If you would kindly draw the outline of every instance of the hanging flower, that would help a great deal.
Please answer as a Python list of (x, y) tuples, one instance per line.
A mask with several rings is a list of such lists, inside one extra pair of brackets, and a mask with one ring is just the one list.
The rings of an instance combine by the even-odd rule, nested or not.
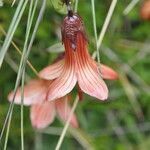
[[(76, 84), (77, 83), (82, 91), (98, 99), (103, 100), (107, 99), (108, 95), (108, 91), (107, 87), (105, 83), (100, 75), (97, 63), (91, 57), (88, 51), (88, 43), (86, 38), (83, 24), (82, 20), (79, 16), (75, 14), (76, 15), (65, 17), (62, 27), (62, 39), (65, 49), (65, 54), (64, 59), (61, 60), (55, 64), (41, 71), (39, 75), (42, 78), (50, 80), (55, 79), (53, 83), (49, 86), (47, 97), (48, 102), (49, 101), (54, 100), (62, 97), (70, 93)], [(117, 78), (117, 74), (112, 70), (102, 65), (101, 70), (102, 68), (101, 73), (107, 78), (111, 79)]]
[[(24, 105), (27, 106), (31, 106), (30, 111), (30, 116), (31, 122), (33, 127), (40, 129), (40, 128), (44, 128), (51, 124), (54, 120), (54, 117), (56, 116), (56, 112), (62, 121), (66, 121), (70, 113), (71, 109), (68, 103), (69, 97), (70, 96), (67, 96), (59, 98), (55, 101), (47, 101), (46, 97), (49, 86), (55, 81), (51, 80), (59, 77), (57, 76), (60, 76), (62, 68), (64, 63), (64, 59), (62, 59), (54, 64), (49, 66), (45, 68), (40, 72), (39, 76), (41, 76), (46, 79), (35, 79), (30, 81), (24, 88)], [(107, 66), (103, 65), (101, 65), (102, 78), (107, 79), (113, 80), (117, 78), (118, 76), (116, 72)], [(21, 88), (18, 88), (15, 98), (14, 103), (17, 104), (21, 104)], [(78, 127), (78, 122), (75, 114), (73, 114), (70, 124), (74, 127)], [(12, 101), (15, 92), (11, 92), (8, 97), (9, 101)], [(79, 92), (79, 96), (83, 94)]]
[[(44, 128), (51, 124), (53, 122), (56, 115), (56, 112), (62, 121), (66, 121), (69, 116), (71, 109), (68, 103), (69, 97), (70, 96), (66, 96), (56, 100), (56, 101), (51, 102), (47, 101), (46, 100), (47, 89), (49, 85), (50, 85), (52, 81), (38, 79), (36, 80), (31, 80), (24, 88), (24, 105), (28, 106), (32, 106), (30, 108), (30, 116), (31, 122), (33, 127), (40, 129)], [(17, 91), (15, 98), (14, 103), (19, 104), (21, 104), (21, 90), (20, 87)], [(78, 126), (78, 122), (75, 114), (73, 114), (71, 120), (70, 124), (74, 127), (77, 128)], [(14, 92), (11, 92), (8, 97), (9, 101), (12, 101), (14, 94)]]
[(141, 8), (141, 18), (145, 20), (150, 20), (150, 0), (145, 0), (143, 3), (142, 7)]
[[(33, 127), (40, 128), (44, 128), (53, 122), (56, 112), (63, 121), (66, 121), (69, 115), (71, 110), (68, 101), (69, 97), (68, 96), (68, 92), (69, 94), (77, 82), (78, 85), (79, 97), (82, 97), (82, 92), (86, 93), (101, 100), (105, 100), (108, 95), (108, 90), (106, 85), (102, 78), (107, 79), (113, 80), (118, 78), (118, 74), (112, 69), (102, 64), (100, 65), (101, 71), (101, 76), (100, 76), (97, 62), (94, 61), (89, 54), (87, 48), (88, 44), (86, 39), (83, 25), (82, 20), (79, 16), (75, 15), (71, 17), (65, 17), (62, 28), (62, 37), (65, 48), (65, 54), (63, 58), (55, 63), (43, 69), (39, 74), (40, 79), (35, 80), (31, 80), (24, 88), (24, 105), (31, 106), (30, 118), (32, 123)], [(20, 87), (17, 91), (14, 102), (17, 104), (21, 104), (21, 91)], [(70, 124), (74, 127), (78, 127), (78, 122), (75, 114), (73, 114)], [(8, 97), (9, 101), (12, 101), (13, 95), (14, 97), (14, 92), (11, 92)]]
[[(54, 120), (56, 114), (56, 112), (62, 121), (66, 121), (70, 113), (71, 109), (68, 103), (69, 97), (70, 96), (67, 96), (59, 98), (55, 101), (47, 101), (46, 97), (49, 86), (54, 82), (52, 79), (58, 78), (58, 76), (60, 76), (62, 68), (64, 63), (64, 59), (62, 59), (54, 64), (49, 66), (45, 68), (40, 72), (39, 76), (41, 76), (46, 79), (34, 79), (29, 82), (24, 88), (24, 105), (27, 106), (31, 106), (30, 109), (30, 117), (33, 128), (34, 127), (39, 129), (44, 128), (51, 124)], [(108, 79), (112, 80), (117, 79), (118, 76), (116, 72), (107, 66), (103, 65), (101, 65), (101, 70), (103, 79)], [(15, 98), (14, 103), (17, 104), (21, 104), (21, 88), (18, 88)], [(74, 127), (78, 127), (78, 122), (75, 114), (73, 114), (70, 124)], [(8, 96), (9, 101), (12, 101), (15, 92), (11, 92)], [(79, 92), (79, 96), (83, 94)]]

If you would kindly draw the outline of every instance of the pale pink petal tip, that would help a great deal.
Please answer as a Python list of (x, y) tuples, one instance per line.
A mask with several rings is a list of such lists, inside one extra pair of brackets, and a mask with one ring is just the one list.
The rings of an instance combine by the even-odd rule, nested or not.
[(60, 76), (61, 73), (63, 69), (64, 63), (64, 59), (61, 60), (53, 64), (48, 66), (49, 67), (45, 67), (44, 69), (39, 72), (39, 77), (43, 79), (50, 80), (54, 79)]
[(75, 128), (78, 128), (79, 127), (79, 123), (78, 122), (75, 114), (74, 113), (70, 122), (71, 126)]
[[(108, 99), (108, 89), (106, 85), (106, 84), (101, 82), (101, 86), (100, 84), (101, 87), (98, 89), (99, 88), (95, 89), (96, 90), (90, 93), (86, 93), (92, 96), (97, 98), (98, 99), (103, 101)], [(90, 89), (93, 90), (93, 89), (94, 88)]]
[(103, 82), (105, 81), (100, 80), (102, 81), (97, 80), (97, 84), (95, 81), (95, 83), (92, 81), (90, 81), (94, 83), (93, 84), (94, 84), (96, 85), (92, 85), (92, 84), (87, 82), (86, 85), (84, 82), (80, 82), (80, 84), (79, 84), (82, 91), (89, 95), (93, 97), (95, 97), (100, 100), (106, 100), (108, 97), (108, 89), (105, 83)]
[(105, 65), (101, 64), (101, 68), (99, 69), (101, 69), (102, 77), (103, 79), (114, 80), (118, 79), (118, 73), (111, 68)]
[[(71, 111), (70, 105), (68, 104), (68, 100), (65, 100), (64, 98), (60, 98), (62, 99), (56, 100), (56, 106), (57, 112), (62, 121), (66, 122), (67, 121)], [(70, 121), (70, 125), (75, 128), (78, 128), (79, 126), (76, 115), (73, 113), (73, 114)]]
[(80, 68), (79, 69), (78, 79), (78, 83), (82, 91), (87, 94), (91, 96), (95, 97), (100, 100), (106, 100), (108, 97), (108, 90), (107, 86), (103, 80), (101, 78), (98, 72), (99, 71), (95, 71), (97, 70), (91, 67), (89, 65), (86, 69), (84, 66), (84, 69)]
[(48, 90), (47, 99), (48, 101), (52, 101), (62, 97), (69, 93), (74, 87), (77, 81), (77, 79), (75, 74), (74, 65), (72, 68), (68, 69), (64, 69), (62, 73), (57, 79), (53, 81), (51, 85), (50, 85)]
[[(46, 91), (47, 83), (46, 85), (45, 81), (41, 80), (31, 80), (26, 86), (25, 84), (24, 91), (24, 105), (29, 105), (33, 104), (40, 103), (45, 100), (46, 95)], [(14, 103), (19, 104), (21, 104), (21, 88), (18, 88), (16, 94), (14, 101)], [(11, 92), (8, 96), (8, 100), (11, 102), (13, 100), (14, 92)]]
[(30, 116), (32, 125), (34, 128), (41, 129), (45, 128), (53, 122), (55, 115), (55, 106), (53, 102), (44, 102), (46, 103), (33, 105), (31, 107), (31, 111)]

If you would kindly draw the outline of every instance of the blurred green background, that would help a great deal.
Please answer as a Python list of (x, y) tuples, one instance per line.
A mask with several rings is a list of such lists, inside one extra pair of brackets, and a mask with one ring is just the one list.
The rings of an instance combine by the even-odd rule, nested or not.
[[(97, 101), (93, 98), (84, 94), (84, 100), (79, 103), (77, 107), (76, 112), (80, 126), (80, 129), (69, 129), (62, 145), (61, 150), (80, 150), (84, 149), (105, 150), (150, 150), (150, 58), (150, 21), (145, 21), (141, 19), (140, 14), (141, 2), (139, 2), (129, 14), (123, 15), (124, 10), (130, 2), (130, 0), (119, 0), (116, 7), (108, 29), (103, 41), (103, 44), (100, 50), (101, 62), (110, 66), (119, 73), (119, 80), (115, 81), (106, 81), (110, 91), (109, 99), (105, 102)], [(65, 14), (60, 13), (61, 4), (55, 5), (59, 8), (54, 9), (50, 0), (47, 0), (46, 10), (42, 21), (39, 27), (29, 58), (30, 61), (38, 71), (49, 64), (53, 62), (58, 55), (58, 53), (48, 51), (48, 48), (57, 43), (61, 42), (60, 31), (61, 23), (65, 15)], [(25, 149), (28, 150), (53, 150), (56, 145), (63, 126), (58, 119), (49, 127), (42, 131), (35, 131), (31, 125), (29, 115), (29, 108), (25, 106), (24, 124)], [(2, 127), (5, 119), (9, 104), (7, 100), (7, 95), (14, 87), (16, 78), (16, 74), (20, 59), (20, 56), (11, 44), (0, 72), (0, 130)], [(92, 21), (92, 17), (91, 0), (79, 0), (78, 11), (79, 15), (83, 18), (85, 25), (89, 41), (89, 50), (91, 54), (95, 51), (95, 43), (93, 26)], [(8, 150), (16, 150), (21, 149), (20, 138), (20, 106), (15, 106), (11, 126), (8, 144)], [(3, 1), (3, 6), (0, 7), (0, 25), (7, 31), (13, 15), (16, 9), (18, 2), (12, 8), (11, 5), (12, 1)], [(111, 2), (110, 0), (95, 0), (95, 5), (97, 25), (97, 31), (99, 35)], [(21, 50), (23, 46), (28, 12), (28, 5), (16, 31), (13, 40)], [(35, 75), (31, 69), (27, 65), (26, 79), (35, 77)], [(0, 30), (0, 48), (3, 43), (5, 36)], [(0, 149), (1, 149), (4, 141), (3, 138)], [(38, 6), (37, 14), (40, 7), (40, 3)], [(72, 93), (75, 97), (76, 92)]]

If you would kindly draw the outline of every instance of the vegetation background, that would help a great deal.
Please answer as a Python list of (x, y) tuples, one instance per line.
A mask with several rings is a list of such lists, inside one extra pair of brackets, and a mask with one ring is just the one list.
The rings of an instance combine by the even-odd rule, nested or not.
[[(116, 81), (106, 81), (110, 91), (109, 99), (105, 102), (97, 101), (93, 98), (87, 95), (84, 95), (84, 100), (80, 102), (77, 107), (76, 112), (80, 126), (80, 129), (69, 129), (62, 145), (61, 150), (80, 150), (84, 149), (105, 150), (150, 150), (150, 58), (150, 21), (145, 21), (140, 18), (140, 10), (142, 2), (140, 2), (126, 15), (122, 14), (124, 10), (130, 2), (130, 0), (119, 0), (117, 4), (107, 31), (103, 40), (102, 46), (100, 50), (101, 62), (110, 66), (119, 73), (119, 79)], [(53, 1), (47, 0), (46, 8), (43, 19), (39, 26), (29, 57), (30, 61), (37, 71), (50, 64), (57, 58), (59, 49), (54, 45), (61, 42), (60, 31), (61, 23), (65, 15), (60, 12), (61, 4)], [(25, 106), (24, 119), (24, 131), (25, 149), (28, 150), (34, 149), (39, 150), (43, 150), (54, 149), (63, 128), (63, 125), (57, 118), (51, 126), (44, 130), (40, 131), (34, 130), (31, 125), (29, 115), (29, 108)], [(1, 130), (8, 110), (9, 104), (7, 100), (7, 95), (14, 87), (20, 59), (20, 56), (14, 47), (11, 45), (7, 53), (2, 67), (0, 71), (0, 128)], [(90, 0), (79, 0), (78, 12), (84, 21), (89, 41), (89, 50), (91, 54), (95, 51), (95, 41), (92, 20), (92, 9)], [(14, 150), (21, 149), (20, 132), (20, 106), (15, 105), (13, 115), (8, 142), (8, 150)], [(12, 8), (11, 5), (12, 1), (5, 0), (0, 8), (0, 25), (6, 32), (8, 28), (18, 4), (18, 0)], [(99, 35), (111, 2), (110, 0), (95, 0), (95, 6), (97, 33)], [(23, 48), (24, 38), (27, 22), (27, 17), (29, 9), (28, 4), (13, 38), (13, 40), (21, 50)], [(30, 78), (36, 77), (31, 69), (27, 65), (26, 74), (26, 81)], [(0, 47), (2, 46), (5, 36), (0, 29)], [(40, 7), (40, 3), (38, 3), (36, 14)], [(3, 146), (4, 138), (2, 140), (0, 150)], [(54, 2), (55, 8), (53, 6), (51, 2)], [(76, 93), (74, 90), (74, 97)]]

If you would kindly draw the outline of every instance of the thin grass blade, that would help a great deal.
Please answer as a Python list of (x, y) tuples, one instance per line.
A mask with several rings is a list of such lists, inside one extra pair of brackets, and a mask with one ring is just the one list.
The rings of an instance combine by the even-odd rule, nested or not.
[(22, 16), (27, 4), (28, 0), (26, 0), (24, 3), (24, 0), (20, 0), (20, 1), (15, 14), (10, 25), (9, 29), (7, 34), (3, 45), (2, 46), (0, 53), (0, 68), (1, 68), (5, 55), (9, 47), (14, 34), (18, 25), (20, 21)]

